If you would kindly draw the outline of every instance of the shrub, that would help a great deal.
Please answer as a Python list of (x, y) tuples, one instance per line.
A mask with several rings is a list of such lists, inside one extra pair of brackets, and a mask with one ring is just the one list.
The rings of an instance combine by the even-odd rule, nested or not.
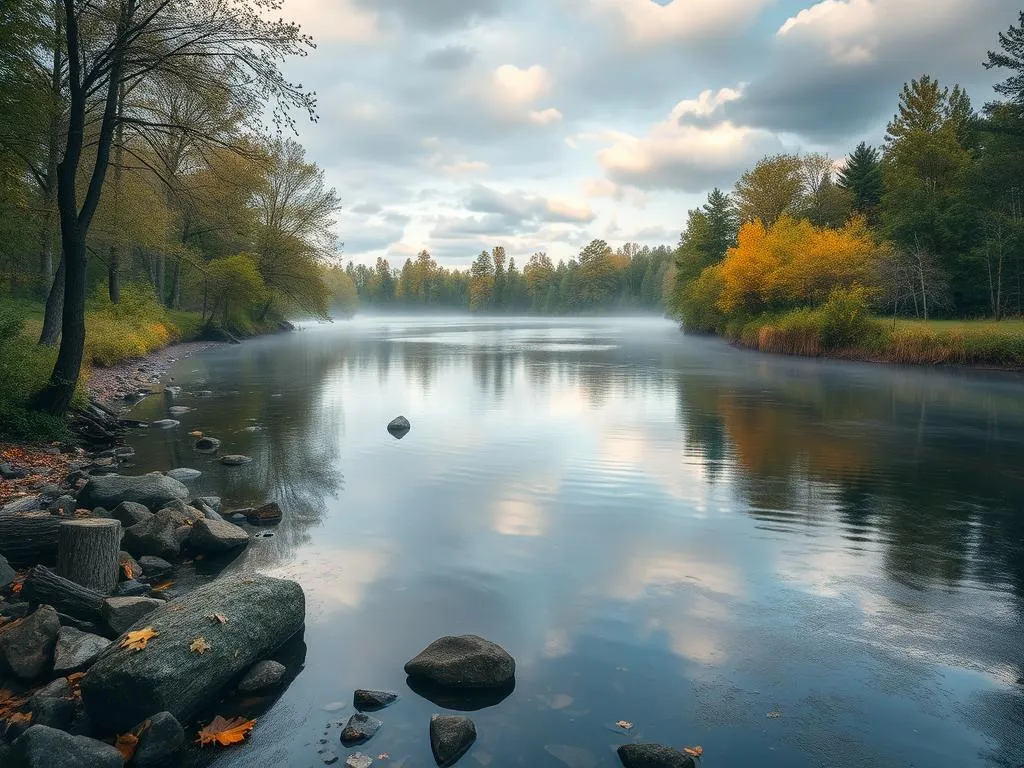
[(855, 286), (851, 288), (837, 288), (831, 292), (828, 299), (818, 311), (820, 328), (820, 340), (824, 349), (831, 351), (853, 346), (878, 333), (878, 323), (871, 318), (869, 311), (871, 292), (862, 286)]
[(0, 409), (0, 432), (5, 438), (29, 441), (47, 441), (67, 437), (67, 425), (64, 419), (29, 410), (28, 405), (32, 397), (43, 388), (48, 380), (56, 357), (56, 349), (38, 346), (33, 340), (24, 334), (22, 318), (5, 309), (0, 315)]
[(88, 306), (86, 320), (86, 358), (96, 365), (109, 366), (127, 359), (138, 358), (163, 347), (180, 338), (180, 331), (171, 321), (167, 310), (156, 301), (150, 288), (144, 285), (128, 284), (122, 288), (120, 303), (111, 304), (105, 291), (100, 291), (91, 298)]

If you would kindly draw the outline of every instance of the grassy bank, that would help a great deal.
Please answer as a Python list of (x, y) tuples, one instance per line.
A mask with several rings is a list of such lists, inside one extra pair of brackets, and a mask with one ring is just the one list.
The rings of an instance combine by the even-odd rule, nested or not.
[(928, 321), (893, 320), (864, 316), (851, 316), (832, 311), (827, 306), (816, 309), (801, 309), (775, 315), (766, 315), (750, 320), (735, 320), (725, 324), (724, 335), (734, 343), (766, 352), (807, 356), (817, 356), (918, 365), (954, 365), (1024, 369), (1024, 319), (998, 321), (984, 320)]

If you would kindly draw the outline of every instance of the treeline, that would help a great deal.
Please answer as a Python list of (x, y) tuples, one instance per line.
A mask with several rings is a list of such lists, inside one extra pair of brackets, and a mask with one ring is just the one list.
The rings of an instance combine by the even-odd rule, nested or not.
[(614, 249), (602, 240), (594, 240), (581, 250), (577, 258), (555, 263), (543, 252), (533, 253), (521, 270), (501, 246), (480, 253), (467, 270), (449, 269), (437, 264), (428, 251), (421, 251), (415, 259), (408, 259), (400, 270), (392, 268), (386, 259), (379, 258), (374, 267), (349, 263), (345, 270), (357, 288), (359, 304), (382, 308), (433, 308), (484, 313), (527, 313), (552, 315), (614, 311), (666, 311), (665, 297), (673, 284), (673, 249), (666, 246), (652, 248), (630, 243)]
[(1010, 77), (995, 88), (998, 97), (976, 112), (961, 86), (945, 87), (927, 74), (904, 85), (881, 148), (860, 144), (841, 163), (821, 154), (770, 156), (743, 174), (730, 194), (715, 189), (701, 208), (690, 211), (677, 253), (672, 308), (690, 330), (718, 332), (766, 349), (789, 330), (813, 351), (852, 345), (874, 329), (868, 327), (870, 313), (928, 319), (1020, 316), (1024, 308), (1024, 11), (1018, 25), (999, 36), (1000, 51), (988, 53), (985, 68), (1010, 70)]
[[(354, 292), (343, 270), (330, 268), (337, 249), (332, 232), (340, 200), (299, 144), (287, 137), (295, 111), (315, 118), (316, 96), (282, 76), (278, 63), (315, 47), (296, 25), (278, 18), (272, 0), (234, 0), (230, 4), (127, 0), (82, 3), (47, 0), (5, 0), (0, 19), (0, 298), (8, 307), (21, 307), (42, 346), (60, 344), (47, 385), (32, 397), (32, 406), (59, 415), (72, 400), (87, 347), (99, 328), (112, 344), (123, 340), (125, 356), (166, 338), (176, 322), (220, 325), (243, 332), (289, 313), (326, 317), (335, 296), (349, 314)], [(45, 313), (35, 313), (32, 302), (45, 303)], [(41, 327), (33, 327), (34, 314), (42, 315)]]

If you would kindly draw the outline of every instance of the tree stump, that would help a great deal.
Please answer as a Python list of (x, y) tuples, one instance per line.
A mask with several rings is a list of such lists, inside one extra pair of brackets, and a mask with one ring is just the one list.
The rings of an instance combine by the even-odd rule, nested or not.
[(79, 520), (62, 521), (59, 528), (58, 541), (57, 574), (78, 584), (104, 594), (110, 594), (117, 585), (121, 534), (121, 522), (115, 519), (101, 518), (87, 518)]

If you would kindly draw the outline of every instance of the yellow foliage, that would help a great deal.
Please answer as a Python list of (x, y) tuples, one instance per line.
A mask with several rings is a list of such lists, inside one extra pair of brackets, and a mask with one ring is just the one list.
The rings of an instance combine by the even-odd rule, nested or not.
[(715, 268), (723, 286), (716, 306), (725, 313), (818, 304), (823, 303), (834, 289), (870, 283), (881, 248), (862, 217), (855, 217), (840, 229), (819, 228), (804, 220), (799, 221), (783, 215), (770, 229), (759, 221), (747, 223), (740, 230), (736, 247), (729, 249), (723, 262)]

